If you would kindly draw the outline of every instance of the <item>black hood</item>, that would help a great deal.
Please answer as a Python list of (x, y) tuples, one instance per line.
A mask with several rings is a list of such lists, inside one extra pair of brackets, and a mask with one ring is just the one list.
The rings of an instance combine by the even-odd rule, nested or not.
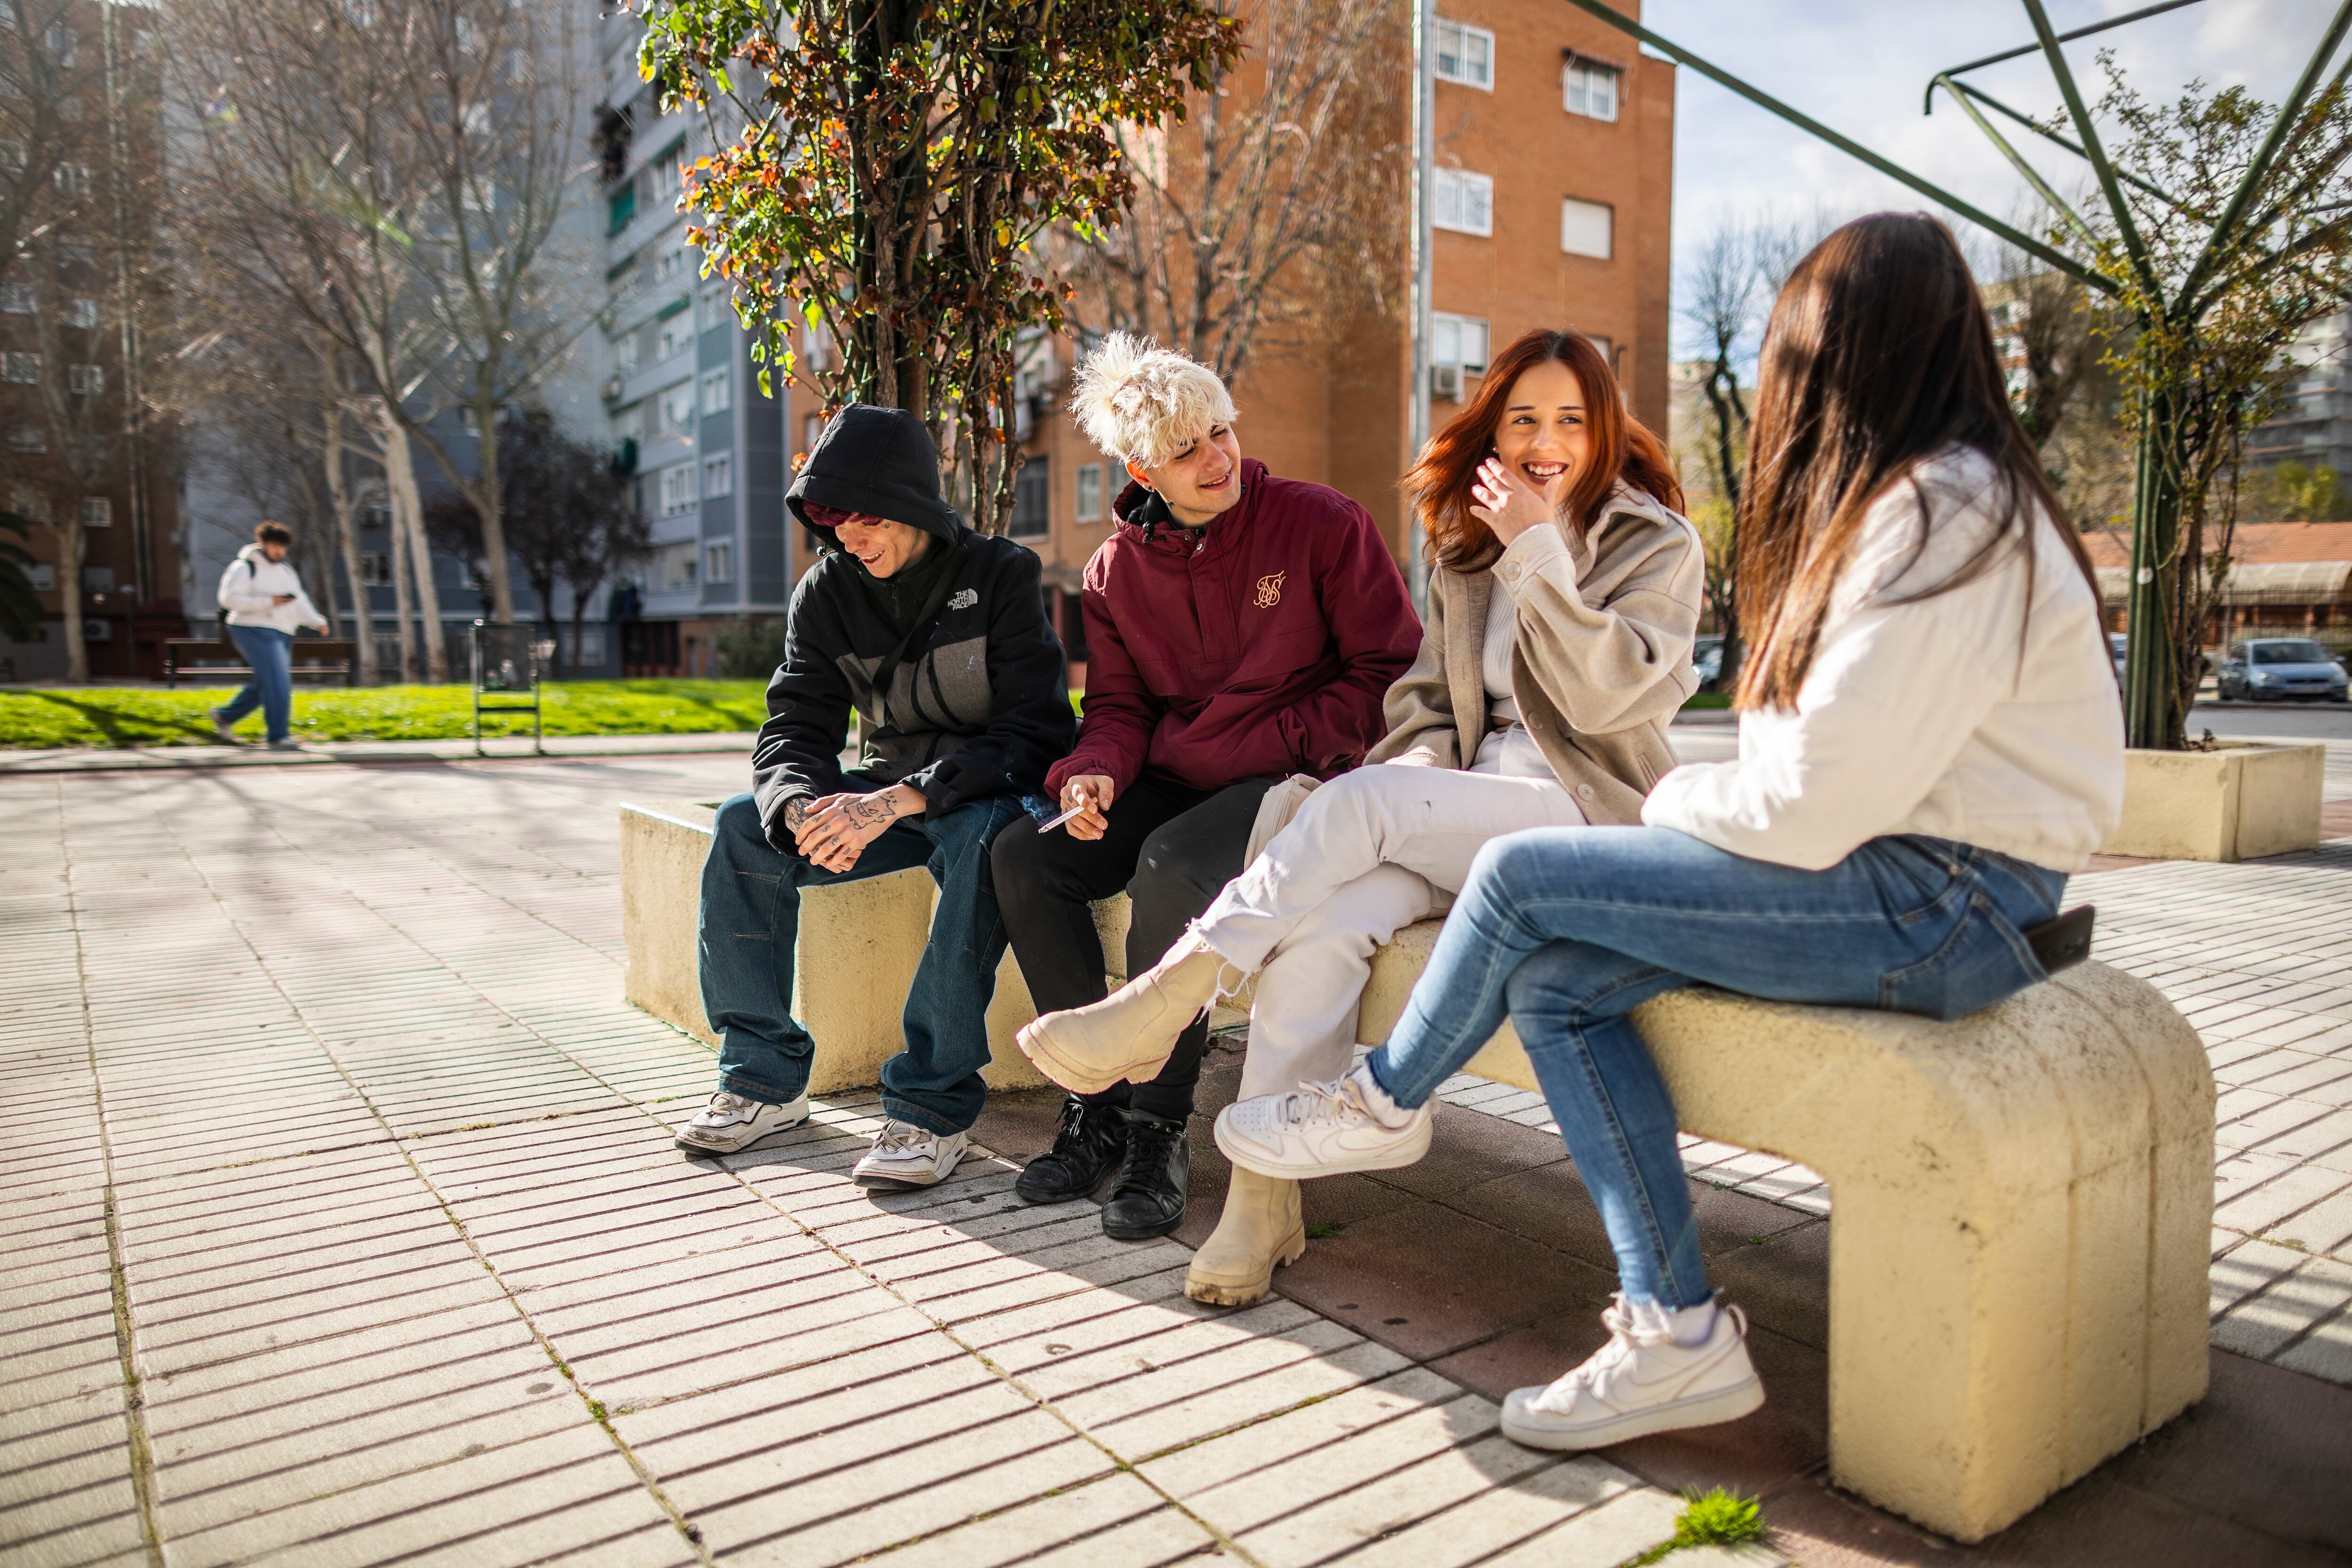
[(839, 411), (818, 438), (787, 493), (786, 501), (797, 520), (814, 530), (826, 549), (837, 548), (831, 531), (813, 524), (803, 510), (803, 502), (892, 520), (924, 531), (949, 543), (966, 530), (957, 513), (940, 496), (938, 452), (923, 423), (906, 411), (855, 403)]

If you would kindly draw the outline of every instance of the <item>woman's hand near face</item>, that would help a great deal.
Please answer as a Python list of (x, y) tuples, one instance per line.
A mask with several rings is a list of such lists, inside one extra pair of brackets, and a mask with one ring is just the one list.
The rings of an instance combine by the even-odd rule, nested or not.
[(1472, 486), (1471, 515), (1486, 524), (1506, 548), (1531, 527), (1554, 521), (1554, 507), (1522, 477), (1511, 471), (1499, 458), (1491, 457), (1482, 463)]

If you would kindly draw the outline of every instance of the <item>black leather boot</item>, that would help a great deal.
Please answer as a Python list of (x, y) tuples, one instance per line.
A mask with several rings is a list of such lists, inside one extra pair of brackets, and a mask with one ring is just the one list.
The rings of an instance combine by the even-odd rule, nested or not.
[(1142, 1240), (1167, 1235), (1180, 1225), (1184, 1212), (1191, 1161), (1185, 1121), (1129, 1110), (1127, 1150), (1102, 1212), (1105, 1235), (1119, 1240)]
[(1121, 1108), (1106, 1103), (1089, 1103), (1074, 1097), (1066, 1099), (1056, 1139), (1051, 1150), (1031, 1161), (1015, 1183), (1014, 1194), (1026, 1203), (1040, 1205), (1063, 1203), (1091, 1195), (1118, 1163), (1129, 1143), (1126, 1113)]

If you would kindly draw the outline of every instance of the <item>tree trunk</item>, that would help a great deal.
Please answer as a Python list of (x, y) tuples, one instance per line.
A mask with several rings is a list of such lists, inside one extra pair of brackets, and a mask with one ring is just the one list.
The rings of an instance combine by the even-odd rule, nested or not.
[[(353, 653), (359, 683), (372, 687), (378, 682), (378, 672), (368, 586), (364, 584), (341, 437), (342, 408), (331, 400), (322, 410), (324, 434), (323, 451), (331, 526), (352, 602)], [(331, 618), (340, 621), (331, 597), (326, 607)]]
[(391, 513), (387, 480), (387, 509), (390, 564), (395, 598), (394, 611), (401, 679), (404, 684), (417, 684), (419, 673), (409, 566), (408, 536)]
[(396, 413), (387, 407), (381, 421), (386, 479), (394, 529), (402, 532), (408, 542), (424, 647), (425, 679), (438, 685), (448, 680), (446, 649), (429, 544), (424, 530), (421, 504), (406, 428)]
[(85, 543), (78, 500), (68, 497), (63, 519), (52, 522), (59, 540), (58, 585), (64, 618), (63, 632), (67, 641), (68, 679), (77, 682), (87, 681), (90, 677), (82, 602), (83, 590), (81, 567)]
[(491, 620), (499, 625), (511, 624), (515, 618), (510, 566), (503, 535), (501, 477), (499, 460), (496, 399), (478, 395), (475, 405), (477, 426), (477, 476), (469, 495), (479, 518), (492, 594)]
[(2195, 679), (2183, 680), (2198, 653), (2194, 630), (2176, 626), (2189, 586), (2184, 580), (2192, 566), (2178, 551), (2181, 500), (2176, 456), (2180, 414), (2176, 395), (2159, 392), (2150, 398), (2140, 435), (2130, 580), (2127, 591), (2127, 641), (2125, 700), (2127, 745), (2136, 749), (2181, 750), (2187, 710), (2195, 694)]

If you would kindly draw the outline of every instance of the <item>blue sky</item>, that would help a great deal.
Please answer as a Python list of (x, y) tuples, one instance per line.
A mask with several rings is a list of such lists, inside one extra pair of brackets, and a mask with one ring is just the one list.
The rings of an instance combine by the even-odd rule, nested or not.
[[(2015, 211), (2026, 188), (1990, 143), (1941, 95), (1932, 118), (1919, 112), (1924, 84), (1937, 70), (2032, 39), (2031, 22), (2016, 0), (1643, 0), (1643, 21), (1653, 29), (1911, 170), (2001, 216)], [(1924, 198), (1686, 68), (1678, 73), (1674, 241), (1678, 259), (1727, 217), (1820, 209), (1838, 217), (1886, 207), (1926, 208)], [(2069, 60), (2087, 96), (2096, 99), (2095, 51), (2113, 47), (2134, 81), (2152, 97), (2164, 97), (2195, 77), (2215, 85), (2242, 82), (2273, 102), (2285, 91), (2334, 12), (2333, 0), (2205, 0), (2200, 4), (2067, 46)], [(1983, 89), (2031, 113), (2057, 108), (2058, 93), (2037, 56), (1970, 74)], [(2060, 32), (2142, 7), (2149, 0), (2046, 0)], [(2063, 193), (2088, 177), (2081, 163), (2053, 147), (2035, 163)]]

